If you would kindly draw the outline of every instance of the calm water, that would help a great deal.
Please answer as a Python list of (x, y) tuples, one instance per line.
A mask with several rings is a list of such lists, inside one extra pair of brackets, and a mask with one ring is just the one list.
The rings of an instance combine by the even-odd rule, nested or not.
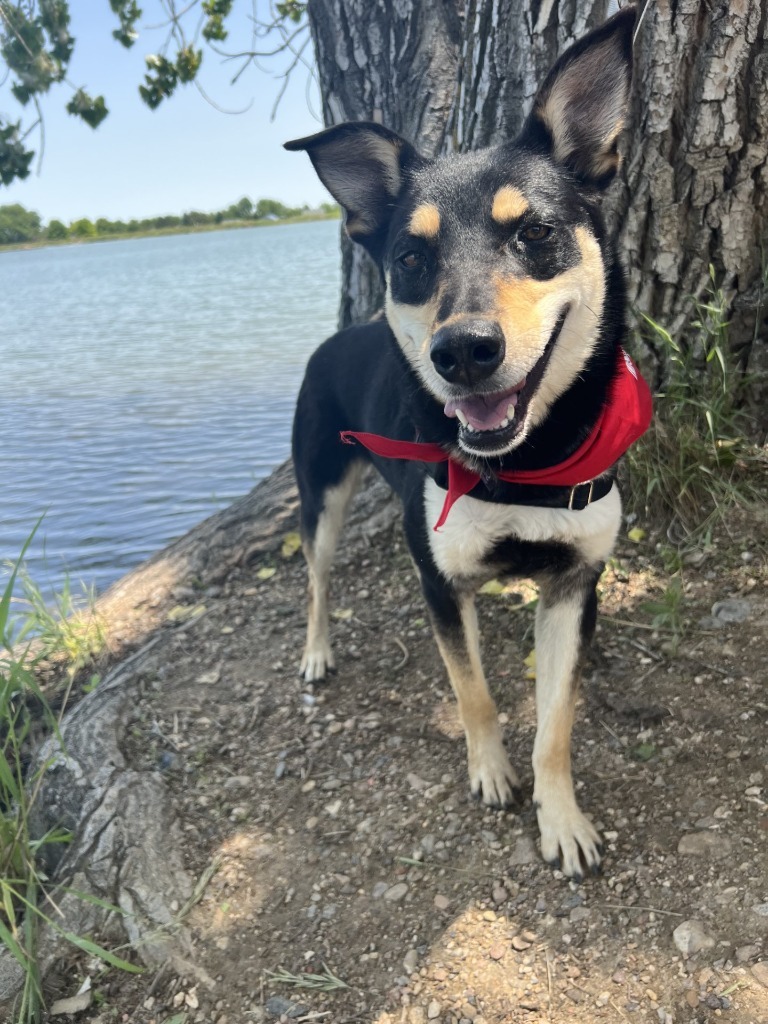
[(15, 559), (38, 517), (46, 514), (27, 562), (33, 577), (45, 588), (59, 588), (66, 572), (101, 590), (171, 540), (249, 489), (288, 455), (293, 404), (308, 355), (334, 329), (339, 284), (337, 222), (314, 223), (113, 242), (0, 254), (0, 563)]

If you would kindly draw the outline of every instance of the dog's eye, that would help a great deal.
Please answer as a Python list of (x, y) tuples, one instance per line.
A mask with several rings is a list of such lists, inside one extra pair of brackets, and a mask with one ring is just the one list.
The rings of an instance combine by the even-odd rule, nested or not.
[(415, 270), (424, 266), (425, 262), (425, 257), (423, 254), (412, 251), (406, 253), (398, 258), (398, 262), (407, 270)]
[(532, 224), (521, 230), (520, 237), (523, 241), (530, 242), (537, 242), (542, 241), (550, 235), (552, 230), (551, 226), (544, 224)]

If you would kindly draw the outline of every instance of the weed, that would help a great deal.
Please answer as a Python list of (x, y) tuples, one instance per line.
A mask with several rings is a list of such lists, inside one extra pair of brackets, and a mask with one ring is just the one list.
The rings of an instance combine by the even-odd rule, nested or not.
[[(24, 971), (24, 984), (14, 1013), (18, 1024), (30, 1024), (40, 1019), (43, 1008), (42, 986), (37, 952), (39, 928), (44, 924), (70, 943), (114, 966), (133, 971), (137, 969), (89, 939), (70, 932), (61, 924), (53, 890), (40, 867), (42, 851), (51, 844), (68, 842), (70, 837), (63, 829), (54, 829), (42, 836), (36, 835), (30, 825), (32, 810), (38, 797), (48, 763), (41, 764), (32, 772), (27, 771), (28, 743), (32, 720), (31, 704), (40, 709), (46, 729), (60, 740), (59, 724), (36, 681), (35, 670), (44, 657), (69, 657), (73, 666), (82, 664), (83, 646), (73, 647), (64, 628), (58, 629), (59, 645), (54, 644), (53, 631), (46, 635), (42, 643), (36, 643), (25, 626), (13, 637), (11, 607), (15, 583), (20, 578), (23, 559), (37, 529), (37, 525), (15, 563), (0, 597), (0, 940)], [(101, 905), (115, 912), (120, 911), (87, 894), (73, 893), (81, 898)]]
[(716, 284), (714, 270), (710, 267), (710, 289), (706, 301), (694, 301), (689, 340), (684, 345), (675, 340), (667, 330), (649, 317), (641, 314), (642, 331), (653, 349), (661, 349), (667, 369), (667, 380), (655, 400), (655, 416), (650, 430), (629, 452), (630, 504), (653, 521), (666, 523), (673, 533), (690, 540), (722, 521), (733, 507), (757, 507), (761, 500), (764, 473), (768, 462), (765, 451), (748, 441), (749, 421), (742, 404), (750, 381), (740, 368), (729, 344), (726, 295)]
[(679, 638), (683, 631), (683, 608), (684, 600), (682, 578), (678, 575), (672, 577), (659, 598), (656, 600), (643, 603), (642, 610), (652, 615), (651, 625), (655, 629), (663, 630), (671, 632), (675, 638)]
[(23, 611), (18, 617), (17, 643), (22, 642), (28, 637), (33, 637), (39, 646), (41, 659), (65, 659), (68, 677), (73, 678), (103, 650), (106, 642), (105, 633), (101, 622), (94, 610), (95, 598), (93, 591), (83, 587), (82, 599), (77, 599), (73, 594), (70, 579), (66, 577), (61, 592), (55, 595), (54, 602), (50, 605), (23, 566), (18, 573), (23, 596), (13, 603)]
[(294, 974), (281, 968), (277, 972), (265, 971), (267, 978), (273, 982), (299, 988), (328, 992), (350, 988), (345, 982), (333, 974), (327, 965), (323, 963), (323, 974), (306, 973)]

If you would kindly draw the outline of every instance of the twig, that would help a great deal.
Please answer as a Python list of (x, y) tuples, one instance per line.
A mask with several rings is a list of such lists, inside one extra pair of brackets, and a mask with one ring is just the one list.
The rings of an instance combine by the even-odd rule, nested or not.
[(395, 671), (402, 669), (407, 663), (410, 657), (408, 649), (402, 641), (397, 637), (392, 637), (394, 641), (403, 653), (403, 658), (395, 667)]
[(602, 908), (606, 909), (627, 910), (637, 910), (650, 912), (662, 915), (677, 917), (683, 917), (683, 914), (652, 907), (640, 905), (602, 904)]

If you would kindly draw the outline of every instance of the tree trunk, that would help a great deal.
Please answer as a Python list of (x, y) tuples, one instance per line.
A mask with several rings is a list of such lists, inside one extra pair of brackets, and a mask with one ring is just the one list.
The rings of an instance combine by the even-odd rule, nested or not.
[(623, 225), (621, 240), (629, 277), (631, 300), (678, 336), (690, 318), (690, 296), (705, 297), (710, 285), (710, 264), (729, 301), (731, 343), (754, 368), (765, 359), (765, 347), (754, 344), (765, 327), (763, 312), (768, 212), (768, 2), (764, 0), (657, 0), (649, 6), (637, 40), (635, 87), (622, 186), (616, 198), (615, 212)]
[[(767, 258), (763, 251), (768, 198), (768, 0), (652, 0), (643, 19), (636, 44), (635, 88), (621, 179), (607, 205), (612, 224), (620, 227), (632, 303), (679, 335), (690, 317), (690, 295), (707, 295), (710, 263), (729, 300), (732, 344), (754, 368), (764, 362), (766, 347), (755, 344), (765, 326), (762, 309)], [(309, 13), (327, 125), (346, 120), (379, 120), (408, 138), (427, 156), (482, 147), (514, 137), (549, 66), (566, 46), (603, 21), (612, 7), (610, 0), (445, 0), (428, 4), (413, 0), (310, 0)], [(381, 303), (381, 285), (367, 256), (344, 239), (341, 326), (367, 318)]]

